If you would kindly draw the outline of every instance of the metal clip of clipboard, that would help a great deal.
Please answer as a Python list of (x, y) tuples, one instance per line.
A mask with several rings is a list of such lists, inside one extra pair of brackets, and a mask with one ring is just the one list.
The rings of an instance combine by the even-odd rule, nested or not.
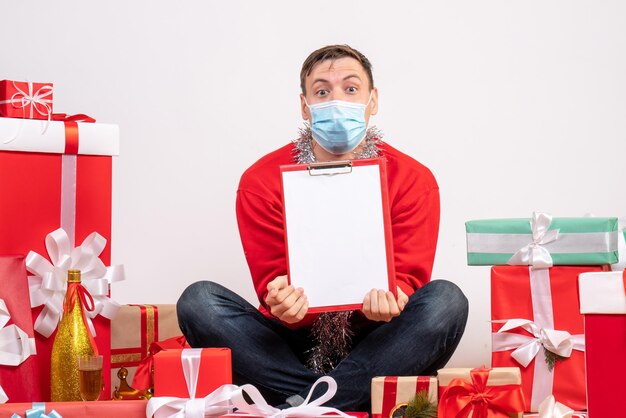
[(310, 163), (307, 168), (310, 176), (332, 175), (341, 174), (348, 174), (352, 172), (352, 161), (347, 160), (345, 161), (338, 161), (326, 162)]

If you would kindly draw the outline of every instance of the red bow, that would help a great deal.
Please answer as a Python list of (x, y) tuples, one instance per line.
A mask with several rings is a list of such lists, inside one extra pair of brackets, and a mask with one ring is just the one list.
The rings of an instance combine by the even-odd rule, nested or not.
[(472, 384), (460, 378), (453, 379), (441, 396), (438, 409), (438, 416), (444, 418), (465, 418), (472, 412), (472, 418), (509, 418), (509, 413), (524, 411), (524, 398), (520, 385), (513, 385), (487, 386), (488, 375), (491, 369), (473, 369), (470, 373)]
[(64, 310), (65, 315), (69, 314), (78, 299), (78, 309), (80, 309), (83, 320), (85, 326), (92, 346), (94, 350), (94, 355), (98, 355), (98, 349), (94, 338), (90, 330), (86, 315), (84, 310), (93, 311), (95, 306), (93, 298), (81, 283), (68, 283), (67, 294), (65, 299)]

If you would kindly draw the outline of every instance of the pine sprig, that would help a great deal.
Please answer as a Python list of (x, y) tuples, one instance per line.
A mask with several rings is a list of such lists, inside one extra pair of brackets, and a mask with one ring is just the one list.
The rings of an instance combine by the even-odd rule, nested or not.
[(552, 372), (554, 368), (557, 361), (560, 362), (566, 359), (566, 357), (561, 356), (548, 350), (544, 347), (545, 360), (547, 364), (548, 368), (549, 371)]
[(429, 401), (428, 391), (420, 391), (416, 393), (415, 397), (410, 400), (407, 405), (405, 413), (405, 418), (437, 418), (437, 406)]

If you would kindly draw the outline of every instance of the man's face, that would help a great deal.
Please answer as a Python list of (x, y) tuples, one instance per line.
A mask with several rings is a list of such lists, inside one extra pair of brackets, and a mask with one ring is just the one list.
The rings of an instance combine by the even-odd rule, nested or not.
[(376, 88), (370, 91), (370, 83), (366, 72), (358, 61), (350, 57), (338, 58), (340, 59), (323, 61), (315, 65), (305, 81), (306, 95), (300, 94), (302, 118), (310, 122), (311, 118), (306, 102), (313, 104), (334, 100), (338, 100), (366, 104), (370, 98), (371, 92), (371, 100), (365, 111), (366, 122), (369, 123), (370, 116), (377, 113), (378, 92)]

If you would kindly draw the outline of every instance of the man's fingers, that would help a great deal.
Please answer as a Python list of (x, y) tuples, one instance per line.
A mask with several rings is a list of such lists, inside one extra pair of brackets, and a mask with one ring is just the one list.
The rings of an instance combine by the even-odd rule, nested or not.
[(288, 283), (287, 277), (288, 276), (284, 275), (283, 276), (279, 276), (277, 277), (273, 280), (269, 282), (267, 286), (268, 294), (272, 292), (272, 290), (278, 291), (283, 288), (287, 287)]
[(399, 288), (401, 287), (397, 287), (398, 301), (398, 306), (400, 310), (400, 312), (402, 312), (408, 302), (409, 299), (407, 295)]
[(308, 309), (308, 301), (305, 295), (301, 295), (290, 308), (285, 311), (281, 316), (280, 319), (288, 323), (293, 323), (298, 322), (304, 318)]
[(388, 302), (389, 309), (389, 313), (390, 319), (399, 315), (401, 311), (399, 307), (395, 297), (392, 292), (388, 291), (390, 292), (386, 292), (387, 304)]
[(370, 312), (371, 318), (369, 319), (378, 320), (379, 313), (378, 296), (378, 292), (374, 289), (373, 288), (370, 292)]
[(274, 305), (272, 312), (275, 316), (281, 317), (285, 312), (289, 310), (304, 293), (301, 288), (297, 289), (293, 289), (291, 285), (288, 288), (281, 290), (275, 299), (279, 302)]

